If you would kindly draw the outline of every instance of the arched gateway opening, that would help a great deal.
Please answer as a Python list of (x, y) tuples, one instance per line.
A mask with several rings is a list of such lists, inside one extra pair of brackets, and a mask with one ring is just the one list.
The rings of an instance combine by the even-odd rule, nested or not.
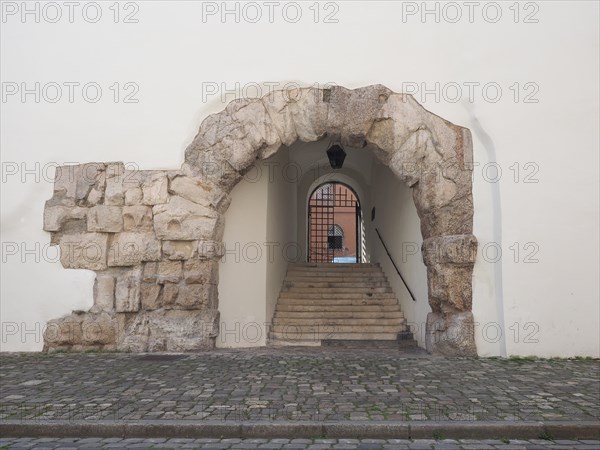
[(222, 112), (207, 117), (187, 150), (181, 171), (129, 171), (120, 163), (94, 163), (58, 168), (53, 197), (45, 207), (44, 230), (52, 232), (52, 242), (60, 246), (63, 267), (94, 270), (97, 274), (94, 290), (94, 306), (87, 312), (80, 312), (49, 322), (44, 338), (46, 350), (99, 348), (138, 351), (190, 351), (213, 348), (219, 331), (218, 264), (225, 251), (223, 246), (224, 214), (229, 207), (231, 190), (256, 163), (299, 141), (312, 143), (327, 136), (334, 137), (345, 147), (373, 153), (379, 162), (389, 168), (395, 177), (411, 188), (421, 227), (423, 260), (427, 268), (428, 299), (431, 310), (426, 319), (426, 345), (429, 352), (446, 355), (476, 355), (471, 307), (471, 279), (477, 242), (472, 233), (472, 145), (469, 131), (446, 121), (425, 110), (410, 95), (397, 94), (380, 85), (350, 90), (338, 86), (330, 89), (308, 88), (274, 92), (260, 99), (243, 99), (231, 102)]
[(339, 182), (327, 182), (320, 185), (311, 193), (308, 203), (307, 262), (348, 263), (359, 263), (365, 260), (361, 250), (364, 238), (361, 207), (358, 197), (351, 187)]

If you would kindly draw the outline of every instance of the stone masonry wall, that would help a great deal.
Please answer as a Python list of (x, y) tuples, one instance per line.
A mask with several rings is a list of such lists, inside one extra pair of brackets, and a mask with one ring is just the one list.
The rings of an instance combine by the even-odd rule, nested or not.
[(51, 233), (51, 241), (61, 247), (61, 264), (66, 268), (95, 270), (94, 307), (50, 322), (45, 333), (45, 350), (115, 349), (133, 351), (190, 351), (213, 348), (218, 331), (218, 263), (223, 253), (223, 214), (229, 205), (229, 192), (256, 161), (273, 155), (282, 145), (289, 146), (298, 140), (309, 142), (335, 135), (346, 146), (372, 151), (399, 179), (412, 188), (424, 240), (423, 255), (428, 271), (429, 304), (432, 310), (427, 319), (427, 350), (438, 355), (476, 355), (472, 307), (472, 272), (478, 243), (473, 235), (472, 144), (469, 131), (444, 120), (424, 109), (410, 95), (394, 93), (384, 86), (377, 85), (351, 90), (336, 86), (330, 89), (307, 88), (273, 92), (260, 99), (242, 99), (231, 102), (223, 111), (205, 118), (195, 139), (187, 148), (181, 171), (129, 171), (120, 163), (95, 163), (61, 167), (57, 171), (53, 197), (46, 204), (43, 228)]
[(200, 181), (191, 179), (176, 171), (129, 171), (120, 163), (92, 163), (58, 168), (53, 196), (46, 204), (43, 228), (51, 233), (51, 242), (60, 246), (62, 264), (65, 268), (94, 270), (97, 274), (94, 286), (94, 305), (89, 312), (75, 312), (70, 316), (50, 322), (45, 333), (46, 349), (113, 349), (137, 351), (189, 351), (210, 348), (218, 330), (217, 289), (218, 279), (218, 261), (221, 254), (223, 226), (222, 213), (230, 199), (225, 193), (218, 193)]

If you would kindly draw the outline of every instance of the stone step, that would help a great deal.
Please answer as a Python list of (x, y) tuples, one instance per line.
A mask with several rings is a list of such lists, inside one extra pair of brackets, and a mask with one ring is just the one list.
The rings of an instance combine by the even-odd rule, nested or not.
[(356, 274), (358, 275), (352, 276), (341, 275), (339, 276), (321, 276), (317, 275), (297, 276), (286, 276), (285, 282), (317, 282), (321, 283), (323, 282), (346, 283), (371, 282), (388, 282), (387, 278), (382, 275), (377, 275), (373, 276), (369, 275), (365, 276)]
[(379, 281), (371, 280), (367, 281), (337, 282), (306, 281), (294, 281), (286, 280), (283, 285), (283, 289), (302, 288), (327, 289), (334, 288), (373, 288), (388, 287), (389, 285), (387, 281)]
[(295, 263), (290, 263), (289, 268), (327, 268), (339, 269), (344, 268), (356, 268), (360, 269), (371, 268), (381, 268), (377, 263), (327, 263), (303, 262), (297, 262)]
[(310, 274), (329, 273), (335, 275), (342, 275), (351, 276), (354, 274), (381, 274), (383, 273), (382, 269), (378, 267), (358, 268), (351, 267), (347, 268), (341, 267), (342, 268), (322, 267), (320, 268), (288, 268), (287, 273), (291, 275), (296, 274)]
[(412, 332), (406, 327), (404, 331), (400, 332), (398, 335), (398, 341), (401, 346), (417, 346), (417, 342), (414, 338), (414, 336)]
[(286, 332), (311, 334), (318, 333), (357, 333), (361, 334), (368, 333), (375, 333), (392, 332), (397, 334), (405, 329), (403, 324), (397, 324), (387, 325), (375, 324), (367, 325), (363, 324), (359, 325), (347, 325), (343, 324), (329, 325), (307, 324), (309, 325), (293, 324), (274, 324), (270, 330), (274, 332)]
[(299, 273), (322, 273), (345, 274), (363, 273), (367, 274), (378, 273), (383, 273), (382, 269), (378, 266), (364, 267), (346, 267), (334, 265), (335, 266), (315, 267), (301, 267), (289, 266), (287, 270), (288, 274)]
[(377, 293), (379, 292), (371, 293), (332, 293), (328, 291), (318, 291), (307, 293), (298, 293), (292, 290), (293, 291), (284, 291), (280, 292), (280, 299), (286, 298), (317, 299), (329, 299), (334, 300), (338, 299), (342, 300), (349, 299), (388, 299), (386, 298), (397, 299), (393, 293)]
[(400, 347), (399, 342), (392, 340), (349, 340), (327, 339), (323, 339), (321, 342), (321, 346), (325, 347), (340, 348), (367, 349), (376, 349), (380, 348), (389, 349), (395, 349)]
[(321, 346), (321, 340), (315, 339), (294, 339), (292, 340), (275, 338), (270, 334), (268, 345), (276, 347), (281, 346), (300, 346), (305, 347), (310, 346), (314, 347), (315, 346)]
[(398, 305), (396, 298), (373, 298), (365, 297), (367, 298), (350, 299), (346, 298), (324, 299), (321, 298), (315, 299), (297, 298), (287, 297), (279, 298), (278, 304), (285, 305), (292, 305), (327, 306), (331, 305), (335, 306), (348, 305), (356, 306), (369, 305)]
[(384, 273), (379, 265), (373, 264), (290, 263), (277, 303), (269, 336), (270, 345), (321, 345), (323, 340), (338, 342), (371, 342), (378, 346), (377, 342), (383, 342), (387, 345), (398, 347), (398, 336), (408, 329), (403, 313)]
[(276, 312), (284, 311), (293, 312), (394, 312), (399, 311), (398, 305), (364, 305), (360, 306), (346, 305), (318, 305), (314, 306), (308, 305), (282, 305), (278, 304), (276, 307)]
[(394, 326), (401, 326), (405, 325), (405, 320), (403, 317), (393, 318), (309, 318), (287, 317), (280, 317), (276, 316), (273, 320), (273, 325), (311, 325), (332, 326), (345, 325), (360, 326), (364, 325), (369, 326), (385, 325)]
[(403, 312), (399, 310), (393, 311), (363, 311), (362, 309), (359, 311), (324, 311), (320, 310), (310, 311), (278, 311), (274, 314), (276, 318), (287, 318), (310, 319), (317, 319), (321, 318), (330, 319), (383, 319), (404, 318)]
[(381, 269), (377, 268), (373, 268), (371, 269), (342, 269), (332, 270), (328, 269), (312, 270), (307, 270), (289, 269), (286, 275), (291, 277), (298, 276), (332, 276), (336, 277), (343, 276), (349, 277), (356, 276), (383, 276), (385, 275)]
[(339, 287), (333, 288), (321, 288), (299, 287), (293, 287), (286, 290), (284, 287), (285, 292), (293, 292), (307, 294), (318, 292), (337, 293), (341, 294), (346, 293), (362, 293), (366, 294), (371, 293), (392, 293), (391, 287), (387, 286), (385, 287), (365, 287), (343, 288)]
[(318, 341), (319, 342), (312, 345), (321, 345), (321, 340), (325, 339), (346, 340), (389, 340), (396, 341), (397, 337), (397, 332), (381, 333), (341, 333), (337, 332), (333, 333), (323, 333), (315, 335), (311, 335), (299, 333), (294, 333), (290, 332), (286, 333), (272, 331), (270, 337), (273, 342), (278, 341), (281, 343), (283, 341), (297, 341), (297, 345), (301, 345), (300, 342)]

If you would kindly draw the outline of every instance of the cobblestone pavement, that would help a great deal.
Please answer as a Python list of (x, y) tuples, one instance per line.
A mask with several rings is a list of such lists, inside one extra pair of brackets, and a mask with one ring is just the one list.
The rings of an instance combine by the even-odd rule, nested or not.
[(415, 355), (403, 358), (398, 351), (379, 349), (375, 352), (366, 350), (285, 349), (261, 348), (250, 350), (224, 350), (182, 355), (103, 353), (0, 354), (0, 420), (144, 420), (191, 419), (195, 420), (342, 421), (346, 420), (411, 421), (568, 420), (600, 420), (600, 362), (596, 360), (521, 360), (446, 358)]
[(0, 449), (86, 449), (151, 449), (155, 450), (180, 449), (211, 449), (215, 450), (228, 449), (297, 449), (317, 450), (334, 449), (386, 450), (399, 449), (433, 449), (446, 450), (473, 449), (477, 450), (494, 449), (514, 450), (521, 449), (592, 449), (596, 450), (600, 448), (600, 440), (513, 440), (505, 439), (499, 440), (441, 439), (437, 440), (367, 439), (358, 440), (354, 439), (124, 439), (116, 438), (106, 439), (98, 438), (76, 439), (37, 438), (0, 439)]

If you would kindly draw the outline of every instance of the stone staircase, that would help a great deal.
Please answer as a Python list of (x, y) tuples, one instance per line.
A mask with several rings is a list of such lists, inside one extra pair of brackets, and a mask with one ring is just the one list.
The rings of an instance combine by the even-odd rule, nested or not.
[(416, 344), (411, 333), (407, 331), (405, 319), (398, 302), (380, 266), (376, 264), (290, 263), (276, 307), (269, 335), (269, 345), (358, 347), (369, 346), (398, 347), (415, 346)]

